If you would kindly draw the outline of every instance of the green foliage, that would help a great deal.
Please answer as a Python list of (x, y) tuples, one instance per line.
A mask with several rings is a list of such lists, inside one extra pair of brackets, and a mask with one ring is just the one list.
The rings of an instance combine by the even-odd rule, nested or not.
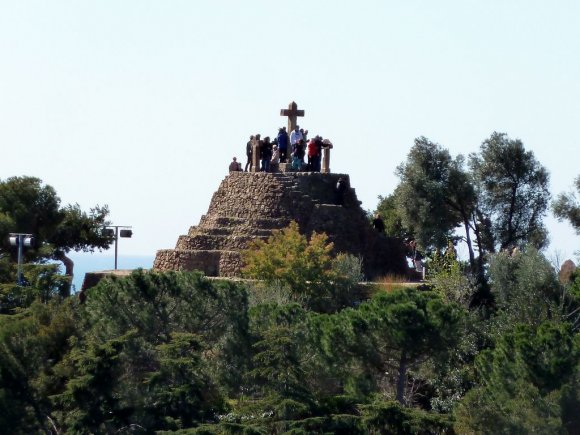
[(78, 333), (71, 303), (54, 301), (49, 304), (34, 303), (30, 308), (17, 315), (0, 316), (0, 405), (0, 428), (10, 428), (15, 433), (34, 433), (40, 430), (48, 430), (51, 414), (51, 405), (48, 397), (60, 387), (60, 382), (53, 372), (54, 363), (62, 358), (70, 348), (70, 339)]
[(68, 377), (65, 391), (53, 397), (55, 405), (60, 411), (57, 415), (60, 424), (69, 431), (79, 433), (112, 432), (114, 428), (128, 425), (127, 418), (131, 411), (127, 405), (123, 403), (121, 389), (128, 386), (119, 383), (123, 369), (123, 352), (129, 340), (133, 338), (132, 333), (120, 337), (111, 339), (103, 343), (91, 343), (85, 348), (76, 348), (66, 358), (61, 366), (57, 368), (57, 373)]
[(304, 399), (308, 394), (303, 385), (304, 377), (304, 370), (301, 364), (303, 355), (299, 346), (304, 342), (304, 323), (306, 313), (296, 304), (282, 306), (272, 305), (264, 305), (252, 308), (251, 313), (252, 324), (251, 329), (257, 336), (257, 340), (253, 345), (255, 352), (253, 358), (253, 364), (254, 368), (250, 373), (260, 387), (263, 395), (274, 394), (284, 399)]
[(385, 227), (385, 234), (390, 237), (397, 237), (405, 240), (413, 235), (405, 228), (401, 214), (397, 206), (397, 201), (395, 195), (392, 194), (385, 197), (379, 196), (379, 202), (375, 211), (377, 213), (382, 217)]
[(456, 430), (460, 433), (472, 432), (483, 433), (567, 433), (576, 433), (580, 427), (577, 411), (580, 406), (580, 335), (573, 333), (569, 325), (548, 322), (540, 325), (537, 329), (527, 325), (518, 325), (514, 332), (505, 334), (499, 341), (495, 349), (483, 352), (476, 360), (476, 367), (479, 378), (479, 386), (469, 392), (458, 408)]
[(241, 371), (246, 365), (247, 298), (244, 289), (232, 283), (213, 283), (198, 273), (171, 272), (160, 273), (137, 271), (128, 277), (105, 280), (88, 292), (86, 302), (82, 308), (84, 336), (74, 349), (59, 365), (59, 372), (69, 380), (64, 391), (55, 397), (55, 404), (62, 411), (57, 417), (62, 426), (73, 431), (102, 432), (128, 426), (145, 430), (166, 429), (173, 430), (215, 420), (219, 412), (225, 409), (224, 392), (239, 390)]
[(466, 307), (469, 307), (476, 289), (474, 284), (466, 272), (466, 267), (456, 257), (456, 253), (454, 249), (447, 249), (443, 255), (437, 252), (430, 258), (427, 269), (427, 279), (432, 286), (434, 291), (441, 295), (446, 301), (457, 303)]
[[(493, 133), (481, 146), (480, 152), (471, 154), (467, 171), (463, 156), (452, 157), (448, 150), (424, 137), (417, 138), (406, 159), (397, 169), (400, 182), (393, 195), (385, 199), (380, 197), (379, 211), (383, 208), (383, 215), (395, 225), (399, 222), (408, 233), (413, 234), (420, 248), (424, 250), (442, 249), (458, 230), (459, 226), (463, 227), (464, 240), (468, 248), (470, 272), (476, 279), (478, 289), (474, 299), (476, 305), (490, 303), (485, 273), (486, 255), (509, 247), (522, 246), (528, 243), (541, 249), (547, 242), (547, 234), (542, 222), (549, 201), (548, 172), (535, 158), (531, 151), (526, 151), (520, 140), (511, 140), (503, 133)], [(570, 200), (562, 200), (562, 214), (574, 209)]]
[(328, 237), (324, 234), (313, 234), (310, 239), (300, 233), (297, 222), (293, 222), (286, 228), (275, 232), (267, 241), (259, 240), (253, 242), (248, 250), (243, 253), (245, 265), (243, 272), (246, 277), (262, 280), (266, 285), (285, 288), (290, 292), (290, 300), (303, 304), (307, 308), (318, 311), (332, 311), (351, 304), (350, 294), (362, 275), (361, 270), (362, 264), (358, 259), (346, 254), (333, 255), (333, 244), (328, 242)]
[(376, 434), (395, 434), (400, 435), (444, 433), (452, 433), (452, 419), (448, 416), (425, 412), (420, 410), (404, 408), (399, 403), (391, 401), (386, 402), (382, 401), (378, 401), (371, 404), (367, 405), (361, 407), (362, 415), (362, 426), (365, 430), (365, 433)]
[(79, 204), (65, 206), (60, 210), (62, 219), (55, 231), (48, 241), (57, 249), (65, 252), (74, 251), (92, 252), (96, 249), (107, 249), (112, 242), (111, 238), (104, 235), (102, 231), (103, 227), (109, 224), (107, 218), (109, 211), (107, 206), (96, 206), (90, 209), (89, 213), (85, 212), (81, 210)]
[[(314, 320), (314, 327), (320, 336), (318, 345), (330, 360), (346, 361), (342, 364), (354, 365), (362, 376), (352, 377), (356, 372), (349, 370), (346, 375), (350, 377), (346, 382), (351, 393), (358, 395), (367, 395), (372, 392), (379, 392), (390, 395), (401, 403), (412, 404), (414, 399), (407, 387), (411, 370), (418, 370), (426, 361), (443, 356), (456, 342), (461, 311), (458, 306), (446, 303), (434, 293), (410, 289), (394, 291), (389, 293), (378, 293), (370, 300), (361, 304), (357, 309), (347, 309), (335, 315), (329, 316), (320, 316)], [(389, 386), (386, 390), (381, 391), (379, 385)]]
[(33, 293), (18, 295), (10, 285), (0, 297), (8, 315), (0, 315), (0, 426), (16, 433), (188, 433), (207, 434), (332, 433), (343, 434), (514, 433), (578, 433), (580, 346), (577, 329), (580, 277), (562, 288), (548, 262), (534, 248), (493, 256), (489, 271), (497, 308), (491, 319), (478, 310), (467, 310), (473, 290), (473, 277), (456, 258), (452, 249), (430, 260), (428, 291), (411, 288), (389, 291), (377, 290), (370, 299), (354, 304), (355, 283), (361, 279), (361, 259), (341, 254), (335, 256), (325, 236), (302, 237), (294, 224), (248, 254), (250, 275), (264, 280), (264, 284), (209, 279), (198, 273), (137, 271), (127, 277), (110, 277), (86, 292), (84, 303), (63, 296), (54, 265), (28, 266), (25, 271)]
[(17, 232), (32, 233), (41, 241), (45, 241), (52, 235), (61, 219), (60, 207), (60, 201), (53, 187), (47, 185), (43, 185), (40, 179), (32, 177), (12, 177), (0, 182), (0, 212), (3, 216), (1, 228), (6, 232), (1, 234), (3, 247), (8, 248), (7, 232)]
[[(40, 179), (32, 177), (12, 177), (0, 182), (0, 256), (7, 254), (15, 261), (17, 251), (8, 244), (8, 233), (13, 232), (34, 234), (36, 242), (35, 247), (24, 250), (27, 261), (44, 261), (48, 258), (64, 262), (67, 275), (73, 275), (73, 263), (65, 255), (71, 251), (89, 251), (107, 249), (113, 240), (103, 234), (102, 229), (108, 223), (107, 218), (109, 211), (106, 206), (97, 206), (91, 209), (89, 213), (83, 212), (78, 204), (61, 207), (61, 201), (53, 187), (43, 184)], [(5, 274), (0, 271), (0, 279)], [(68, 295), (70, 287), (64, 292)]]
[(213, 349), (211, 356), (213, 366), (225, 384), (235, 388), (243, 360), (248, 325), (247, 308), (247, 294), (243, 287), (232, 282), (212, 282), (199, 273), (179, 272), (145, 272), (139, 269), (126, 278), (111, 277), (89, 291), (84, 308), (84, 316), (88, 323), (89, 332), (97, 339), (101, 340), (122, 335), (133, 330), (146, 341), (154, 345), (169, 342), (173, 334), (182, 332), (196, 334), (204, 343), (212, 343)]
[(511, 140), (505, 133), (494, 133), (482, 143), (479, 155), (475, 154), (470, 155), (470, 166), (477, 184), (480, 197), (480, 208), (488, 220), (493, 223), (488, 229), (493, 239), (494, 246), (499, 250), (530, 243), (539, 249), (547, 243), (547, 232), (541, 221), (546, 213), (550, 197), (548, 188), (549, 175), (546, 169), (536, 160), (532, 151), (526, 151), (520, 139)]
[(489, 272), (492, 292), (494, 296), (498, 310), (497, 319), (498, 332), (512, 328), (515, 323), (528, 323), (537, 325), (543, 321), (558, 317), (560, 312), (559, 308), (562, 289), (555, 272), (551, 265), (545, 257), (533, 247), (530, 246), (521, 251), (517, 250), (512, 253), (503, 252), (495, 255), (491, 259)]
[[(57, 265), (53, 264), (27, 264), (23, 269), (23, 273), (25, 280), (30, 284), (27, 286), (22, 286), (15, 284), (0, 284), (0, 314), (12, 314), (24, 308), (28, 307), (35, 301), (39, 301), (45, 303), (55, 298), (61, 298), (68, 295), (69, 279), (59, 274), (59, 269)], [(15, 272), (11, 277), (10, 281), (15, 282)]]
[(429, 248), (440, 248), (444, 247), (456, 228), (462, 221), (461, 208), (465, 208), (465, 213), (468, 213), (475, 198), (473, 190), (462, 170), (462, 159), (453, 160), (448, 151), (438, 144), (431, 142), (425, 137), (416, 138), (414, 145), (409, 152), (407, 162), (397, 167), (397, 174), (401, 181), (395, 192), (397, 208), (404, 226), (413, 232), (419, 245), (424, 249)]
[[(552, 206), (553, 211), (556, 217), (561, 221), (565, 219), (568, 220), (575, 229), (578, 234), (580, 234), (580, 204), (578, 201), (574, 192), (570, 192), (568, 193), (561, 193), (553, 203)], [(577, 192), (580, 193), (580, 176), (575, 179), (575, 187)]]

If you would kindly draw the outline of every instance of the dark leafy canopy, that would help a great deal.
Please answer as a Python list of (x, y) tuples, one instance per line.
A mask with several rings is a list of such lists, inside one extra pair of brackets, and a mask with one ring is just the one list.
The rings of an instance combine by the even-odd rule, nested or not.
[(435, 293), (410, 289), (377, 294), (370, 300), (361, 304), (357, 309), (346, 309), (335, 315), (321, 315), (314, 319), (315, 336), (330, 361), (339, 361), (349, 367), (360, 364), (361, 370), (365, 375), (357, 379), (352, 372), (343, 374), (347, 376), (344, 382), (354, 394), (368, 394), (370, 390), (380, 391), (379, 385), (391, 385), (381, 393), (391, 395), (401, 403), (409, 405), (415, 402), (414, 392), (409, 389), (411, 382), (409, 373), (417, 370), (428, 361), (432, 361), (448, 352), (457, 341), (462, 310), (454, 304), (447, 304)]
[(404, 239), (411, 237), (412, 235), (405, 227), (402, 222), (401, 214), (396, 203), (396, 196), (392, 194), (385, 197), (379, 196), (379, 203), (375, 212), (379, 214), (382, 218), (385, 226), (385, 235), (392, 237), (398, 237)]
[(547, 244), (547, 233), (542, 221), (547, 211), (550, 195), (548, 188), (549, 180), (549, 173), (535, 158), (533, 152), (525, 150), (523, 143), (518, 139), (512, 140), (504, 133), (495, 132), (481, 144), (480, 154), (470, 154), (470, 164), (480, 197), (478, 206), (491, 224), (487, 230), (491, 235), (494, 247), (499, 250), (530, 243), (539, 248)]
[(105, 281), (89, 291), (81, 312), (84, 335), (82, 340), (57, 368), (69, 379), (64, 390), (54, 397), (56, 410), (55, 417), (60, 424), (72, 432), (88, 433), (109, 432), (124, 427), (134, 426), (146, 431), (158, 429), (177, 429), (215, 420), (224, 409), (223, 392), (235, 393), (241, 385), (240, 372), (244, 365), (247, 342), (247, 296), (241, 287), (232, 283), (213, 283), (197, 273), (145, 273), (137, 270), (130, 277)]
[[(443, 249), (459, 227), (463, 227), (464, 239), (468, 249), (471, 273), (477, 276), (479, 285), (485, 285), (484, 273), (486, 254), (530, 243), (538, 248), (544, 246), (547, 240), (547, 234), (542, 222), (546, 212), (549, 199), (547, 170), (534, 158), (532, 151), (526, 151), (520, 140), (512, 140), (502, 133), (494, 133), (482, 143), (480, 153), (470, 155), (468, 171), (461, 155), (453, 158), (445, 148), (423, 137), (416, 139), (405, 163), (401, 164), (396, 171), (401, 180), (394, 193), (397, 213), (403, 228), (414, 235), (420, 247), (427, 249)], [(381, 200), (381, 206), (388, 205)]]
[(580, 335), (573, 333), (569, 325), (547, 322), (536, 328), (525, 325), (518, 325), (514, 331), (503, 336), (494, 349), (483, 352), (476, 360), (476, 367), (480, 386), (470, 391), (458, 408), (456, 429), (459, 433), (577, 433), (580, 429), (580, 419), (578, 413), (580, 406)]
[(96, 206), (87, 213), (81, 210), (79, 204), (61, 206), (61, 201), (54, 188), (48, 185), (44, 185), (40, 179), (32, 177), (13, 177), (0, 182), (0, 255), (4, 252), (13, 252), (8, 243), (8, 233), (12, 232), (29, 233), (34, 234), (36, 241), (36, 247), (27, 251), (27, 257), (32, 260), (51, 258), (64, 262), (67, 267), (67, 274), (72, 274), (72, 262), (64, 255), (71, 251), (92, 251), (96, 249), (107, 249), (112, 242), (111, 238), (104, 235), (102, 231), (103, 226), (108, 224), (107, 218), (109, 211), (106, 206)]
[[(472, 193), (455, 172), (461, 168), (459, 164), (453, 160), (448, 151), (438, 144), (431, 142), (426, 137), (419, 137), (415, 142), (408, 155), (407, 162), (397, 167), (397, 174), (400, 179), (400, 183), (395, 193), (403, 224), (414, 233), (418, 243), (423, 248), (444, 248), (455, 229), (462, 221), (461, 215), (455, 203), (456, 198), (455, 191), (464, 191), (462, 197), (468, 202)], [(452, 185), (456, 182), (462, 182), (462, 185)]]
[[(466, 328), (467, 311), (434, 293), (411, 288), (380, 292), (355, 307), (320, 314), (292, 301), (259, 303), (250, 307), (245, 283), (210, 280), (198, 273), (138, 271), (126, 278), (113, 278), (88, 291), (85, 303), (79, 306), (73, 298), (33, 304), (15, 315), (0, 317), (0, 424), (16, 433), (152, 433), (165, 430), (192, 433), (383, 433), (406, 434), (451, 433), (455, 422), (458, 433), (481, 432), (506, 433), (577, 432), (578, 386), (578, 334), (569, 320), (536, 294), (555, 283), (539, 258), (521, 259), (502, 253), (506, 261), (517, 261), (516, 267), (501, 266), (502, 273), (492, 275), (493, 290), (500, 293), (496, 317), (509, 326), (496, 334), (485, 333), (500, 323), (471, 314)], [(527, 291), (539, 310), (508, 311), (507, 304), (523, 302)], [(522, 328), (516, 322), (528, 315), (543, 318)], [(578, 279), (569, 292), (577, 296)], [(548, 327), (539, 322), (550, 317)]]
[[(440, 145), (422, 137), (417, 139), (408, 156), (407, 162), (398, 167), (397, 172), (401, 181), (395, 192), (395, 203), (401, 217), (401, 224), (413, 233), (420, 247), (427, 250), (434, 249), (438, 250), (448, 246), (449, 241), (456, 238), (454, 234), (458, 227), (462, 226), (465, 234), (464, 239), (467, 245), (471, 270), (474, 275), (483, 270), (481, 253), (484, 245), (479, 230), (477, 195), (470, 176), (464, 169), (464, 158), (460, 155), (453, 159), (448, 151)], [(479, 247), (480, 261), (476, 263), (472, 231), (476, 237), (475, 244)]]
[[(563, 193), (559, 195), (552, 205), (553, 211), (559, 220), (567, 219), (575, 229), (578, 234), (580, 234), (580, 204), (574, 192), (570, 192), (568, 193)], [(576, 190), (580, 195), (580, 175), (575, 181)]]
[(496, 318), (498, 331), (508, 330), (518, 323), (537, 325), (545, 320), (553, 319), (558, 317), (563, 302), (561, 285), (553, 268), (548, 260), (531, 245), (524, 249), (515, 251), (511, 253), (502, 252), (491, 256), (489, 271), (491, 289), (497, 307)]
[[(23, 268), (23, 273), (28, 283), (26, 287), (16, 284), (8, 273), (5, 278), (6, 284), (0, 284), (0, 314), (13, 314), (24, 308), (31, 306), (35, 301), (39, 301), (43, 303), (47, 303), (51, 300), (66, 297), (69, 293), (70, 285), (70, 281), (69, 277), (61, 275), (56, 264), (42, 264), (38, 265), (25, 265)], [(11, 265), (7, 265), (7, 270), (11, 270), (15, 269)]]

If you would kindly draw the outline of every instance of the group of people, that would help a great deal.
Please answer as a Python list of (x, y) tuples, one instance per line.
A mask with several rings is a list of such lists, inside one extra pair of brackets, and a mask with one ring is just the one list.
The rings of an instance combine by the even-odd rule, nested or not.
[[(259, 172), (271, 172), (274, 167), (281, 163), (290, 163), (293, 170), (300, 171), (308, 171), (321, 172), (322, 148), (333, 148), (332, 144), (328, 139), (324, 139), (318, 135), (308, 140), (308, 131), (297, 126), (288, 134), (286, 127), (279, 128), (277, 136), (272, 140), (268, 135), (262, 139), (260, 134), (252, 135), (246, 146), (246, 154), (247, 160), (244, 171), (252, 170), (254, 145), (257, 141), (259, 155), (260, 167)], [(234, 160), (230, 165), (230, 171), (242, 170), (241, 165), (237, 163), (237, 159), (235, 157)]]

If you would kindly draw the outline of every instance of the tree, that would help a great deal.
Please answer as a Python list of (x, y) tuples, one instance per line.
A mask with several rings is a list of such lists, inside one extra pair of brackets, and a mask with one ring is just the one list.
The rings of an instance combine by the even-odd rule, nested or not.
[(230, 282), (212, 282), (199, 273), (180, 272), (148, 273), (138, 270), (127, 277), (106, 279), (88, 291), (85, 303), (78, 308), (84, 334), (75, 347), (59, 365), (58, 370), (67, 381), (62, 391), (54, 395), (55, 405), (60, 411), (56, 416), (59, 424), (71, 432), (114, 432), (128, 427), (141, 428), (148, 433), (163, 429), (174, 430), (216, 420), (217, 414), (225, 410), (224, 393), (236, 394), (242, 386), (241, 373), (248, 363), (247, 314), (247, 296), (243, 286)]
[(35, 302), (27, 309), (15, 315), (7, 316), (0, 315), (0, 426), (14, 433), (25, 433), (52, 432), (54, 417), (49, 396), (57, 392), (61, 384), (54, 372), (54, 367), (70, 349), (78, 332), (78, 324), (74, 316), (72, 300), (70, 298), (65, 301), (54, 300), (49, 303)]
[[(578, 234), (580, 234), (580, 204), (578, 201), (574, 192), (570, 192), (568, 193), (561, 193), (553, 203), (552, 206), (553, 211), (557, 218), (561, 221), (565, 219), (568, 220), (575, 229)], [(578, 193), (580, 193), (580, 176), (575, 179), (575, 186)]]
[(251, 243), (249, 249), (242, 254), (246, 265), (243, 270), (244, 276), (262, 280), (268, 285), (280, 284), (288, 290), (293, 301), (304, 304), (307, 308), (319, 311), (332, 311), (349, 305), (353, 290), (361, 276), (361, 262), (347, 254), (334, 254), (332, 245), (325, 234), (313, 233), (310, 239), (300, 233), (297, 222), (291, 222), (287, 228), (277, 231), (267, 240), (257, 240)]
[(397, 173), (401, 181), (395, 192), (398, 207), (402, 219), (403, 225), (413, 231), (421, 248), (441, 248), (447, 245), (448, 240), (457, 226), (460, 222), (460, 217), (454, 209), (450, 208), (447, 202), (450, 196), (448, 187), (450, 170), (452, 159), (448, 151), (424, 137), (416, 138), (414, 145), (409, 152), (407, 162), (398, 166)]
[(561, 285), (553, 268), (548, 260), (531, 245), (524, 249), (515, 251), (510, 254), (505, 252), (497, 253), (491, 257), (489, 272), (492, 293), (498, 310), (495, 318), (497, 331), (510, 330), (516, 323), (525, 323), (537, 325), (543, 321), (556, 318), (562, 314), (560, 308), (563, 295)]
[(24, 308), (28, 307), (36, 301), (47, 303), (53, 299), (60, 299), (69, 295), (70, 285), (70, 280), (65, 276), (58, 273), (58, 266), (55, 264), (41, 264), (39, 265), (26, 265), (23, 269), (23, 274), (28, 284), (26, 287), (17, 284), (12, 281), (4, 284), (0, 282), (0, 314), (13, 314)]
[(572, 332), (570, 325), (563, 323), (545, 322), (537, 328), (529, 325), (518, 325), (513, 331), (502, 336), (495, 348), (481, 353), (476, 360), (476, 368), (479, 386), (468, 393), (456, 411), (457, 422), (455, 427), (458, 433), (577, 433), (580, 428), (580, 419), (577, 412), (580, 407), (580, 335)]
[(479, 154), (470, 154), (470, 165), (479, 195), (479, 207), (486, 222), (491, 223), (486, 229), (493, 242), (492, 247), (501, 250), (530, 243), (539, 248), (543, 247), (547, 241), (547, 233), (542, 221), (548, 207), (550, 195), (548, 188), (549, 178), (548, 172), (535, 158), (533, 152), (525, 150), (522, 141), (518, 139), (512, 140), (504, 133), (495, 132), (482, 143)]
[[(375, 385), (386, 384), (394, 391), (396, 400), (401, 404), (410, 405), (412, 401), (408, 390), (409, 372), (417, 369), (424, 363), (445, 354), (457, 340), (459, 323), (462, 313), (460, 307), (452, 303), (445, 303), (436, 293), (420, 291), (416, 289), (405, 289), (384, 293), (378, 293), (355, 309), (346, 309), (335, 315), (320, 316), (315, 322), (316, 328), (320, 333), (319, 346), (332, 360), (344, 360), (346, 355), (362, 364), (366, 373), (376, 377)], [(372, 387), (365, 394), (372, 392)], [(352, 366), (344, 363), (348, 367)]]
[(392, 194), (385, 197), (381, 196), (378, 197), (379, 201), (375, 213), (378, 213), (383, 219), (385, 226), (385, 234), (390, 237), (396, 237), (404, 239), (412, 237), (412, 234), (407, 230), (403, 224), (401, 215), (397, 206), (396, 198), (394, 194)]
[(54, 188), (48, 185), (44, 185), (40, 179), (32, 177), (12, 177), (0, 182), (0, 236), (2, 240), (0, 247), (0, 252), (13, 252), (8, 243), (8, 233), (12, 232), (27, 233), (33, 234), (36, 240), (36, 247), (27, 251), (27, 257), (32, 260), (52, 259), (63, 262), (65, 266), (65, 274), (72, 277), (74, 264), (66, 254), (71, 251), (80, 251), (91, 252), (97, 249), (107, 249), (112, 242), (112, 238), (104, 234), (102, 230), (108, 223), (107, 218), (109, 211), (106, 206), (96, 206), (88, 213), (81, 210), (78, 204), (61, 207), (61, 201)]
[(262, 412), (268, 410), (273, 412), (273, 418), (283, 420), (294, 418), (308, 413), (313, 404), (313, 398), (307, 386), (307, 380), (306, 371), (308, 355), (304, 352), (306, 331), (306, 312), (297, 304), (293, 303), (288, 305), (265, 304), (254, 307), (250, 310), (251, 329), (255, 337), (253, 361), (253, 370), (248, 374), (255, 381), (253, 389), (258, 392), (258, 396), (262, 401)]
[[(410, 151), (406, 162), (396, 169), (401, 181), (395, 192), (397, 206), (401, 214), (403, 225), (412, 230), (420, 246), (424, 249), (431, 248), (440, 249), (445, 247), (459, 225), (463, 225), (472, 273), (478, 270), (476, 263), (471, 234), (472, 229), (478, 236), (477, 205), (477, 197), (469, 175), (464, 169), (464, 161), (461, 155), (454, 159), (446, 149), (424, 137), (415, 139), (415, 143)], [(480, 271), (483, 265), (479, 264)], [(478, 237), (477, 242), (481, 245)]]

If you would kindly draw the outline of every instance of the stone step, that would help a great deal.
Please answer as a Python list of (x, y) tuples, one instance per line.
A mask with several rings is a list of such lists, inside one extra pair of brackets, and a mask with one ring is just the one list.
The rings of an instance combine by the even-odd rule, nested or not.
[(195, 226), (197, 227), (191, 227), (187, 235), (191, 237), (195, 236), (199, 234), (216, 235), (226, 236), (230, 235), (235, 231), (235, 227), (230, 226), (226, 227), (222, 226), (210, 227), (209, 226), (203, 227)]
[(223, 236), (238, 236), (242, 235), (249, 234), (253, 236), (269, 236), (272, 232), (273, 229), (256, 228), (242, 227), (204, 227), (202, 228), (198, 227), (191, 230), (186, 236), (193, 237), (200, 235)]
[(234, 228), (238, 227), (264, 229), (272, 229), (283, 228), (287, 226), (289, 222), (289, 218), (257, 218), (251, 219), (227, 216), (223, 216), (205, 217), (204, 215), (205, 220), (199, 223), (198, 228), (226, 228), (230, 227)]
[(260, 236), (253, 234), (242, 236), (230, 235), (226, 236), (220, 235), (199, 234), (194, 236), (179, 236), (176, 246), (176, 250), (244, 250), (248, 248), (250, 241), (258, 239), (265, 239), (267, 236)]

